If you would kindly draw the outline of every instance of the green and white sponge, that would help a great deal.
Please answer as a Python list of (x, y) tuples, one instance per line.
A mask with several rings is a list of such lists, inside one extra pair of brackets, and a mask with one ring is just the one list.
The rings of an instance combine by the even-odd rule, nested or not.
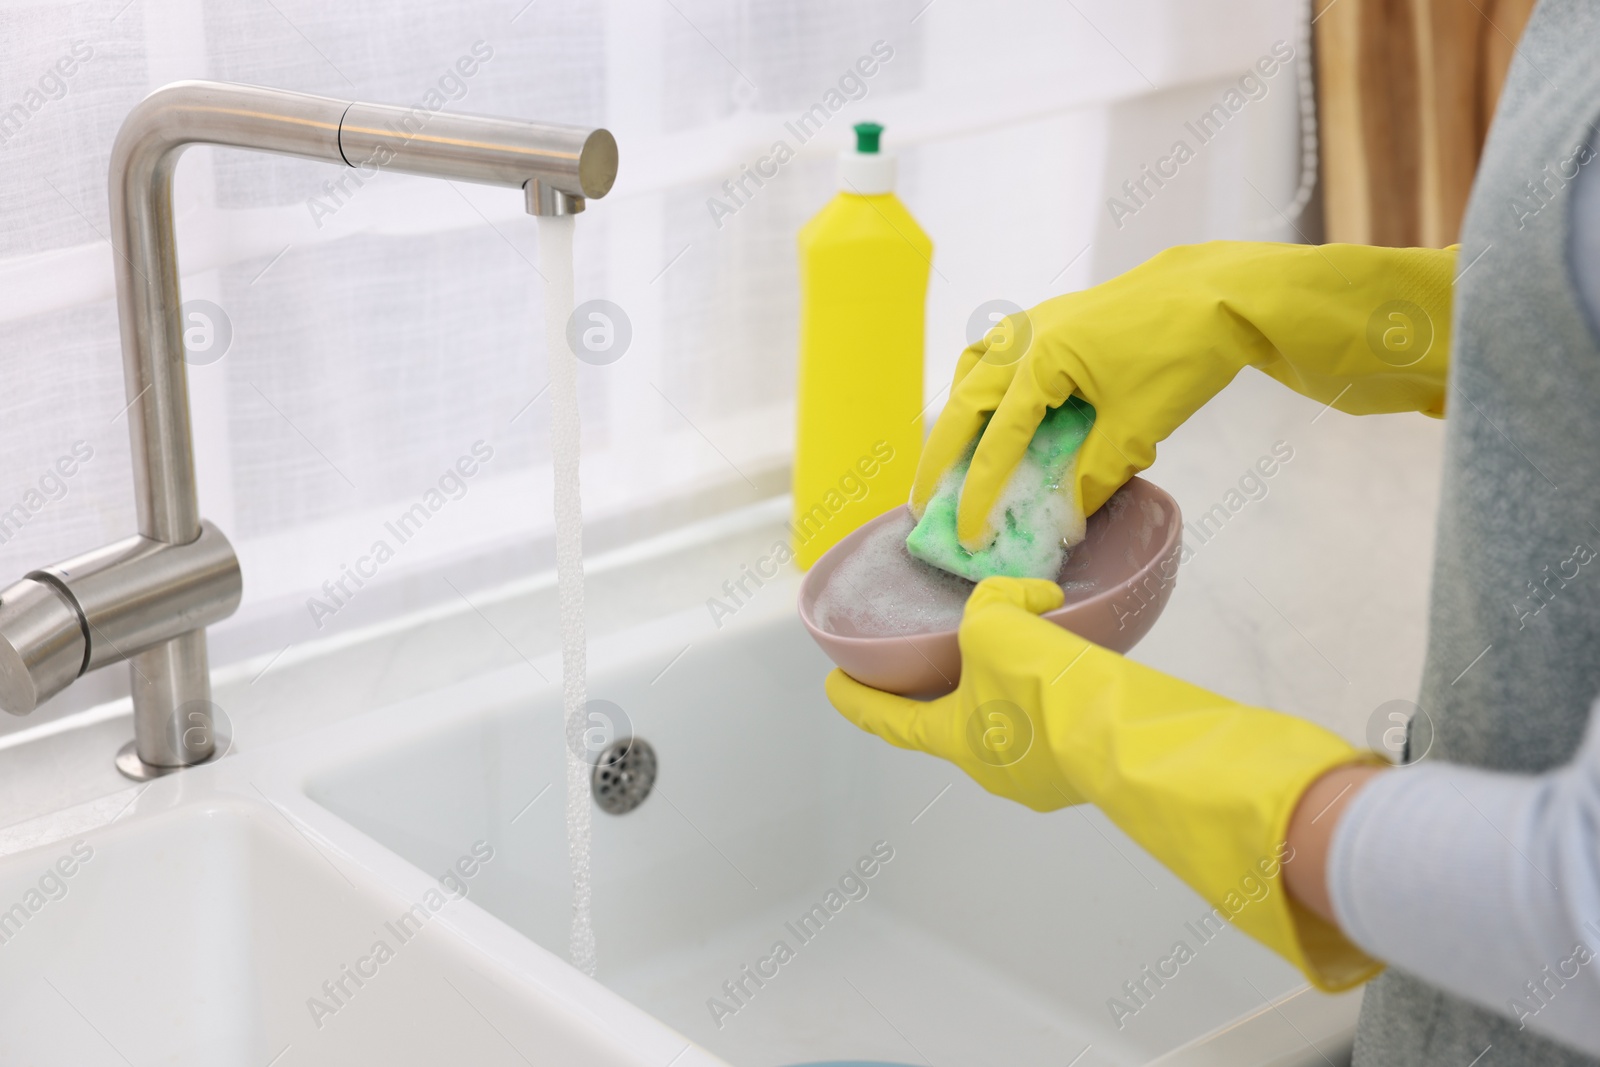
[(1073, 396), (1057, 408), (1049, 409), (997, 502), (992, 524), (999, 530), (989, 545), (972, 553), (961, 547), (957, 535), (957, 509), (961, 487), (971, 462), (972, 448), (947, 473), (905, 543), (910, 556), (975, 582), (994, 575), (1056, 579), (1068, 549), (1084, 539), (1085, 517), (1076, 504), (1071, 478), (1078, 452), (1094, 422), (1094, 407)]

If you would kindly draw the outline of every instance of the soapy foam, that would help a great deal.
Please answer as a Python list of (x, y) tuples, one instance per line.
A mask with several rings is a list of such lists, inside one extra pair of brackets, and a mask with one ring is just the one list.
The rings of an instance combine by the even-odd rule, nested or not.
[[(997, 538), (991, 549), (998, 572), (1035, 577), (1052, 577), (1059, 573), (1068, 550), (1085, 539), (1086, 518), (1076, 506), (1072, 490), (1077, 462), (1076, 455), (1059, 476), (1048, 470), (1033, 451), (1029, 449), (1008, 479), (989, 517), (990, 529), (1010, 528), (1031, 533), (1033, 538)], [(1042, 484), (1047, 492), (1038, 491)]]
[(910, 557), (904, 542), (915, 521), (904, 509), (896, 520), (887, 521), (867, 534), (831, 574), (813, 606), (813, 618), (823, 630), (847, 636), (880, 637), (944, 631), (957, 628), (974, 583)]
[(1088, 403), (1072, 398), (1065, 404), (1047, 412), (1032, 440), (1007, 479), (989, 515), (988, 526), (995, 533), (987, 545), (971, 553), (957, 542), (959, 500), (977, 442), (946, 472), (907, 543), (913, 557), (972, 580), (995, 574), (1054, 579), (1060, 572), (1069, 549), (1083, 540), (1088, 526), (1073, 493), (1078, 455), (1095, 415)]
[(582, 557), (582, 522), (579, 474), (579, 421), (576, 358), (566, 339), (566, 325), (574, 310), (573, 216), (542, 216), (538, 218), (540, 272), (545, 279), (544, 298), (545, 337), (552, 398), (552, 436), (558, 594), (561, 628), (567, 833), (573, 896), (569, 951), (573, 965), (590, 976), (596, 972), (597, 958), (591, 915), (591, 811), (590, 768), (582, 758), (586, 685), (586, 651)]

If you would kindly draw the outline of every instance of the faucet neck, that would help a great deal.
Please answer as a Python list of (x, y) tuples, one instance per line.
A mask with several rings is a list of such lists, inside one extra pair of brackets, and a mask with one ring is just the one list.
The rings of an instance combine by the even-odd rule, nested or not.
[(113, 147), (109, 179), (112, 234), (140, 534), (178, 545), (199, 537), (200, 527), (182, 338), (179, 277), (172, 211), (172, 177), (183, 148), (200, 143), (290, 155), (326, 162), (525, 189), (526, 207), (531, 214), (569, 214), (581, 211), (587, 198), (605, 196), (616, 178), (617, 143), (607, 130), (466, 115), (348, 101), (263, 87), (190, 80), (165, 86), (141, 101), (126, 118)]
[(181, 544), (199, 537), (200, 528), (182, 336), (179, 277), (172, 208), (172, 179), (181, 151), (195, 142), (256, 149), (342, 164), (338, 127), (348, 104), (344, 101), (271, 89), (206, 82), (182, 82), (157, 90), (135, 107), (122, 126), (113, 147), (109, 174), (110, 214), (139, 533), (158, 541)]

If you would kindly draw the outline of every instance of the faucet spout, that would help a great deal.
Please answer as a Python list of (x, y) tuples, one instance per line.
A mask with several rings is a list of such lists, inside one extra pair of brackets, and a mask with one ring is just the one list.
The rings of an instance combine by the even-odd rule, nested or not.
[[(139, 538), (52, 568), (42, 568), (0, 593), (0, 708), (22, 715), (89, 669), (126, 658), (131, 664), (136, 739), (117, 763), (131, 777), (149, 777), (203, 761), (213, 756), (205, 627), (237, 608), (240, 581), (236, 558), (220, 531), (202, 522), (197, 495), (180, 310), (181, 299), (172, 203), (172, 178), (183, 149), (197, 143), (296, 156), (370, 171), (382, 170), (520, 188), (530, 214), (572, 214), (611, 190), (618, 168), (617, 144), (608, 130), (448, 113), (343, 100), (264, 87), (188, 80), (157, 89), (132, 109), (113, 143), (109, 179), (112, 237)], [(127, 598), (138, 598), (137, 611), (128, 611)]]
[(610, 131), (465, 115), (439, 114), (387, 105), (351, 104), (340, 121), (339, 146), (346, 164), (422, 175), (528, 189), (529, 214), (568, 214), (582, 211), (585, 199), (603, 197), (611, 188), (617, 173), (617, 147)]

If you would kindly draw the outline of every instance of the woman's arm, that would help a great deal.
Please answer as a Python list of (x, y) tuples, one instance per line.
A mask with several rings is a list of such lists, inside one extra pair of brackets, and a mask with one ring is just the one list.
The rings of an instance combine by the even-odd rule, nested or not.
[(1315, 781), (1302, 796), (1290, 821), (1287, 837), (1293, 859), (1283, 867), (1286, 888), (1299, 902), (1329, 922), (1338, 923), (1329, 895), (1327, 879), (1327, 863), (1334, 830), (1345, 810), (1362, 788), (1378, 775), (1388, 773), (1380, 768), (1363, 765), (1350, 765), (1331, 770)]
[(1287, 832), (1295, 859), (1284, 867), (1287, 889), (1303, 905), (1336, 922), (1346, 936), (1374, 956), (1544, 1034), (1592, 1053), (1600, 1053), (1600, 738), (1592, 727), (1574, 762), (1538, 776), (1512, 775), (1441, 763), (1425, 763), (1402, 769), (1337, 768), (1318, 779), (1302, 797)]

